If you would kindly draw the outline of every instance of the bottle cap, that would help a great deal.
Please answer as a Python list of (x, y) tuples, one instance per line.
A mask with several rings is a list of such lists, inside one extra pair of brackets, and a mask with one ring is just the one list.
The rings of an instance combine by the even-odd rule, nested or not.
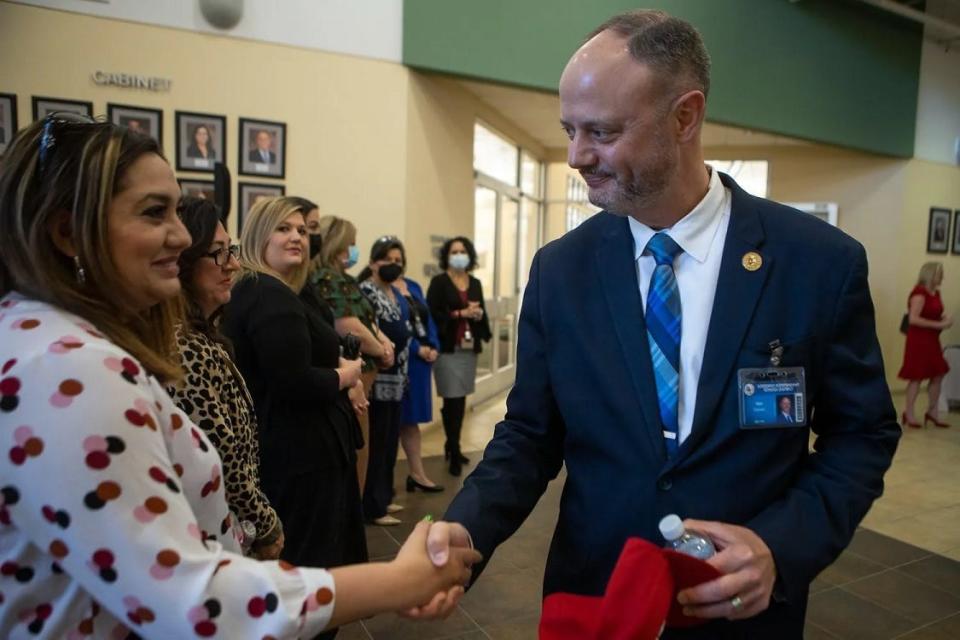
[(659, 524), (659, 529), (664, 538), (669, 541), (675, 540), (681, 537), (685, 531), (682, 520), (676, 514), (671, 514), (664, 517)]

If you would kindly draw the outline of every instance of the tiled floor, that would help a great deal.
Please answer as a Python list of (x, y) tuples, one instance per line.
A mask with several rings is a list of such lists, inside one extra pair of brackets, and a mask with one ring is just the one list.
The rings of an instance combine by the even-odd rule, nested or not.
[[(806, 636), (810, 640), (870, 640), (877, 639), (932, 640), (960, 639), (960, 464), (960, 415), (951, 414), (955, 429), (927, 429), (905, 433), (887, 480), (887, 493), (877, 502), (847, 551), (812, 584)], [(523, 527), (498, 550), (484, 574), (451, 617), (439, 623), (413, 623), (388, 614), (344, 628), (338, 637), (347, 640), (389, 639), (458, 640), (513, 640), (535, 638), (540, 608), (540, 585), (549, 541), (556, 518), (562, 484), (555, 481)], [(448, 487), (441, 494), (401, 494), (397, 499), (408, 507), (400, 515), (406, 523), (396, 528), (368, 528), (367, 535), (372, 558), (392, 557), (416, 521), (428, 514), (441, 515), (459, 484), (444, 472), (442, 457), (443, 431), (436, 425), (424, 428), (424, 452), (429, 476)], [(504, 412), (502, 397), (476, 408), (468, 417), (462, 442), (475, 462)], [(403, 459), (397, 465), (397, 488), (407, 473)]]

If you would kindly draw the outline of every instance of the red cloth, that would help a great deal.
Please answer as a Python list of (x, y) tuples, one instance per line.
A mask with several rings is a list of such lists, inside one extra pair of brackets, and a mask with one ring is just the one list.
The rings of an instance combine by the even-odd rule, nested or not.
[[(944, 358), (939, 339), (940, 330), (912, 325), (907, 330), (903, 364), (898, 374), (899, 378), (909, 380), (923, 380), (945, 375), (949, 370), (949, 366)], [(944, 308), (939, 292), (931, 293), (923, 285), (917, 285), (911, 292), (907, 302), (909, 311), (909, 299), (917, 295), (923, 295), (924, 304), (920, 314), (921, 318), (934, 321), (942, 319)]]
[(653, 640), (659, 636), (665, 624), (671, 627), (688, 627), (707, 622), (702, 619), (684, 617), (676, 596), (680, 590), (720, 577), (720, 573), (708, 563), (674, 551), (660, 548), (639, 538), (631, 538), (626, 543), (603, 596), (587, 596), (564, 593), (553, 593), (544, 599), (539, 631), (539, 640)]
[[(460, 345), (465, 336), (468, 326), (468, 320), (464, 318), (460, 320), (457, 326), (457, 331), (454, 345)], [(468, 299), (468, 291), (458, 291), (461, 301), (463, 305), (463, 309), (467, 308), (469, 302)]]

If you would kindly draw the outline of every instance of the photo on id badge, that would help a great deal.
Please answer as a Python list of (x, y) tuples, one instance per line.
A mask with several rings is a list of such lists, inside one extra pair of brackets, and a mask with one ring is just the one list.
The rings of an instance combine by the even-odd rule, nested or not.
[(761, 369), (742, 369), (738, 371), (738, 384), (740, 400), (741, 429), (749, 429), (802, 427), (806, 425), (804, 368), (800, 367), (780, 367)]

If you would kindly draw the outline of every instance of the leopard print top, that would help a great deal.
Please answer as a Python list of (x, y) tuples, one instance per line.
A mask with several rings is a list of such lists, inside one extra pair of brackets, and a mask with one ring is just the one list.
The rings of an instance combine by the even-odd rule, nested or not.
[(194, 331), (186, 333), (180, 328), (177, 333), (177, 342), (185, 378), (177, 385), (168, 387), (168, 391), (175, 402), (205, 433), (216, 448), (222, 460), (226, 499), (231, 511), (241, 520), (247, 520), (253, 524), (257, 532), (255, 545), (270, 544), (278, 538), (282, 530), (280, 520), (260, 486), (258, 431), (253, 402), (243, 378), (223, 346), (201, 333)]

